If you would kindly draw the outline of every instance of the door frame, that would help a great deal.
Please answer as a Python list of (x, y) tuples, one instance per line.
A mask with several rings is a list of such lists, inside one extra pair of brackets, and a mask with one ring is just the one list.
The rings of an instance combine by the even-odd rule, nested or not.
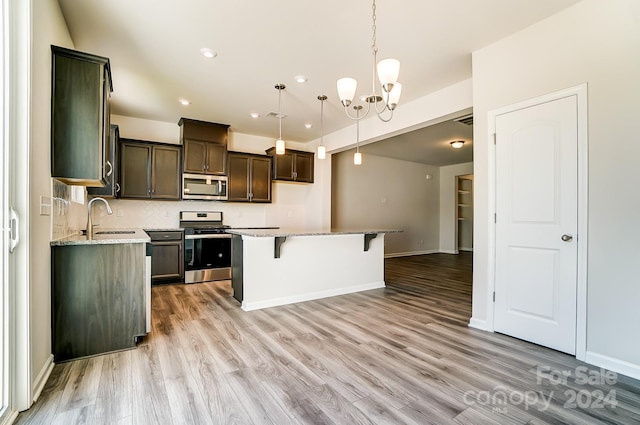
[(579, 85), (492, 110), (488, 112), (488, 129), (487, 140), (493, 140), (489, 147), (488, 188), (490, 217), (489, 222), (489, 250), (488, 254), (489, 270), (489, 275), (486, 298), (487, 302), (487, 330), (494, 332), (494, 307), (493, 294), (495, 290), (496, 266), (496, 226), (495, 219), (497, 186), (496, 171), (497, 163), (495, 143), (495, 122), (497, 116), (533, 106), (572, 96), (576, 96), (577, 112), (577, 132), (578, 142), (577, 164), (578, 172), (577, 179), (578, 237), (576, 238), (577, 244), (576, 343), (576, 358), (584, 361), (586, 357), (587, 321), (587, 298), (588, 200), (588, 89), (587, 82)]

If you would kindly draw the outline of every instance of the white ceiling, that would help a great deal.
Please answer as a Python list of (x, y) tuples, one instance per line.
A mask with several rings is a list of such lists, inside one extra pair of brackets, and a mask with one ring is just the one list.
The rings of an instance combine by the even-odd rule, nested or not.
[[(282, 81), (287, 87), (282, 96), (282, 111), (289, 116), (283, 120), (283, 139), (305, 142), (317, 139), (320, 133), (320, 93), (329, 96), (325, 106), (325, 134), (354, 124), (343, 115), (334, 84), (339, 77), (350, 76), (359, 80), (358, 94), (369, 94), (371, 86), (371, 0), (326, 0), (314, 2), (298, 0), (257, 1), (237, 0), (58, 0), (76, 49), (110, 58), (114, 85), (112, 112), (121, 115), (177, 123), (181, 116), (202, 120), (229, 124), (232, 131), (276, 138), (278, 134), (277, 119), (267, 117), (251, 118), (250, 112), (265, 114), (278, 111), (278, 94), (273, 85)], [(405, 0), (401, 1), (377, 0), (377, 40), (379, 59), (393, 57), (401, 61), (400, 80), (403, 84), (401, 105), (471, 76), (471, 52), (532, 24), (573, 4), (579, 0)], [(199, 52), (205, 46), (219, 53), (215, 59), (205, 59)], [(307, 84), (296, 83), (292, 77), (300, 74), (308, 76)], [(179, 97), (188, 99), (193, 103), (186, 108), (178, 103)], [(313, 123), (312, 129), (305, 129), (304, 123)]]

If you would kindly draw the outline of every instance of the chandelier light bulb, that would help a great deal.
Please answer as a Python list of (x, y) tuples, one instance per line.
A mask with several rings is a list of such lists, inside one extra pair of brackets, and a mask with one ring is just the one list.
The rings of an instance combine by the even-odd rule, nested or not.
[(385, 59), (378, 62), (377, 66), (377, 70), (379, 81), (384, 91), (388, 92), (392, 90), (394, 85), (398, 79), (400, 66), (400, 62), (395, 59)]
[(348, 78), (342, 78), (337, 81), (337, 89), (339, 96), (342, 105), (346, 107), (350, 105), (355, 95), (357, 87), (357, 82), (355, 79), (346, 77)]
[(388, 104), (390, 108), (390, 109), (394, 110), (399, 102), (399, 99), (401, 94), (402, 88), (402, 84), (397, 82), (393, 84), (393, 87), (390, 93), (389, 91), (388, 98)]

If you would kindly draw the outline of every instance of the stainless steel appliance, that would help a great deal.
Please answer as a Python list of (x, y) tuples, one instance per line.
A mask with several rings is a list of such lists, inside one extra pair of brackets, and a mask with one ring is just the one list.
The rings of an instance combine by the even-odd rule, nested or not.
[(211, 200), (228, 200), (227, 187), (228, 180), (227, 176), (192, 174), (183, 174), (183, 188), (182, 199), (188, 199)]
[(180, 225), (185, 231), (185, 283), (191, 283), (218, 280), (226, 280), (231, 279), (231, 235), (224, 232), (229, 226), (223, 225), (222, 212), (204, 211), (181, 211), (180, 216)]

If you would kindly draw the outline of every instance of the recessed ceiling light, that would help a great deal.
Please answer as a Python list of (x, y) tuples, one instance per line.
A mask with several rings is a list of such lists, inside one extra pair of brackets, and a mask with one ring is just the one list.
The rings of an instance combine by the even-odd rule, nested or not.
[(255, 119), (255, 118), (259, 118), (260, 116), (260, 114), (255, 112), (252, 112), (251, 114), (250, 112), (250, 116)]
[(209, 59), (215, 58), (217, 56), (217, 52), (214, 51), (208, 48), (201, 48), (200, 51), (203, 56)]
[(308, 81), (308, 78), (306, 76), (302, 75), (298, 75), (294, 77), (294, 80), (299, 83), (304, 83)]
[(313, 127), (313, 124), (309, 123), (306, 123), (304, 124), (305, 128), (309, 129)]
[(457, 140), (459, 141), (451, 141), (450, 144), (453, 148), (458, 149), (462, 148), (465, 142), (461, 140)]
[(188, 100), (183, 98), (181, 98), (177, 100), (184, 106), (187, 106), (191, 104), (192, 103)]

